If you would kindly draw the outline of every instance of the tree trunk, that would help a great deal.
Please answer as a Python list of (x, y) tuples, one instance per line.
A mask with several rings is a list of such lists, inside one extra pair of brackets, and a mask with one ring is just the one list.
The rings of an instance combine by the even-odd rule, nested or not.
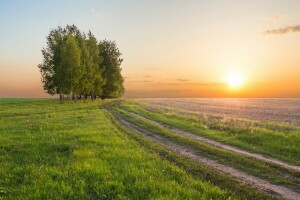
[(60, 103), (63, 103), (63, 96), (64, 95), (60, 94)]

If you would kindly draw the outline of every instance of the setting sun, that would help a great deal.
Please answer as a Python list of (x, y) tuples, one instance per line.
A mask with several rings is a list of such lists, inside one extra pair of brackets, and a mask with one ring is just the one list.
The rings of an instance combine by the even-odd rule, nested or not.
[(232, 87), (236, 87), (240, 86), (243, 82), (244, 81), (243, 78), (240, 74), (231, 74), (227, 77), (226, 82)]

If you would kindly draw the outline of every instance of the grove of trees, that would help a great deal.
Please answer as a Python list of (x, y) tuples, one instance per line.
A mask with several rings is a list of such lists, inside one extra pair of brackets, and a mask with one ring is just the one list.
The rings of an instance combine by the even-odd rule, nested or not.
[(68, 25), (64, 28), (58, 27), (58, 28), (51, 30), (47, 38), (47, 47), (42, 49), (43, 61), (42, 63), (38, 65), (42, 76), (43, 87), (46, 92), (52, 95), (59, 94), (61, 104), (64, 100), (64, 97), (69, 97), (73, 100), (90, 98), (93, 100), (98, 97), (102, 98), (110, 98), (119, 97), (124, 94), (124, 88), (123, 84), (124, 80), (121, 74), (121, 64), (123, 60), (120, 58), (121, 54), (115, 43), (116, 42), (104, 40), (98, 42), (94, 35), (90, 32), (86, 34), (82, 32), (74, 25)]

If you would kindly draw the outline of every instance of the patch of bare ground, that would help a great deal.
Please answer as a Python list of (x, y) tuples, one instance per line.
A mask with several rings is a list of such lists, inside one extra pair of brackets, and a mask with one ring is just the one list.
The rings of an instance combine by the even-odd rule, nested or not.
[(300, 194), (297, 193), (285, 187), (272, 184), (267, 181), (248, 174), (244, 172), (238, 170), (232, 167), (221, 164), (216, 161), (209, 159), (198, 154), (193, 150), (185, 146), (179, 145), (166, 139), (159, 136), (137, 126), (128, 122), (109, 109), (108, 106), (105, 106), (106, 109), (113, 113), (113, 114), (122, 126), (126, 127), (142, 135), (147, 137), (173, 151), (174, 152), (192, 159), (204, 164), (238, 179), (244, 184), (246, 184), (255, 187), (259, 190), (266, 193), (274, 195), (280, 198), (291, 200), (300, 200)]
[(129, 113), (134, 116), (147, 121), (149, 122), (165, 128), (171, 131), (188, 137), (196, 140), (210, 145), (237, 153), (251, 157), (278, 165), (283, 167), (289, 169), (299, 172), (300, 172), (300, 166), (298, 166), (292, 165), (276, 159), (265, 156), (260, 154), (248, 152), (244, 150), (239, 149), (239, 148), (224, 144), (221, 143), (213, 140), (202, 137), (186, 131), (181, 130), (177, 128), (151, 120), (144, 117), (135, 113), (122, 109), (118, 107), (118, 109), (122, 110)]

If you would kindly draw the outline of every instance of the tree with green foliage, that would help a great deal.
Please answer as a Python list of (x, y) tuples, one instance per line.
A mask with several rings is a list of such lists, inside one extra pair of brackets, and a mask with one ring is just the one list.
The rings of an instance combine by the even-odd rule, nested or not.
[(123, 84), (124, 80), (121, 74), (121, 67), (120, 67), (123, 60), (124, 59), (120, 59), (121, 53), (117, 47), (116, 42), (104, 40), (99, 42), (99, 51), (100, 55), (103, 59), (103, 61), (100, 66), (103, 70), (103, 75), (106, 79), (106, 82), (103, 87), (103, 91), (102, 98), (121, 97), (124, 93), (124, 88)]
[(103, 63), (103, 58), (100, 56), (98, 47), (97, 40), (91, 32), (89, 32), (87, 42), (89, 51), (92, 61), (93, 65), (92, 67), (94, 75), (90, 77), (90, 83), (92, 84), (90, 92), (92, 100), (97, 96), (101, 96), (103, 94), (103, 90), (102, 88), (106, 81), (104, 77), (103, 76), (103, 71), (101, 67), (102, 61)]
[(60, 94), (60, 99), (62, 103), (63, 99), (63, 87), (64, 89), (63, 80), (63, 76), (62, 55), (61, 57), (62, 52), (62, 48), (64, 41), (64, 32), (62, 28), (58, 26), (58, 28), (50, 31), (50, 33), (47, 38), (47, 48), (43, 48), (42, 50), (42, 54), (44, 58), (43, 63), (39, 65), (38, 66), (42, 75), (42, 79), (43, 87), (47, 92), (48, 93), (52, 95), (56, 94)]
[(64, 68), (64, 77), (63, 79), (65, 84), (64, 93), (67, 94), (71, 95), (73, 100), (80, 92), (80, 79), (82, 78), (84, 70), (82, 68), (81, 64), (81, 60), (80, 49), (78, 43), (73, 35), (69, 34), (66, 38), (66, 40), (62, 48), (62, 65)]
[(92, 100), (98, 96), (103, 98), (112, 97), (120, 97), (124, 94), (123, 78), (121, 74), (121, 66), (122, 59), (120, 58), (121, 54), (114, 42), (104, 40), (98, 44), (97, 40), (90, 31), (87, 36), (83, 33), (74, 25), (67, 25), (66, 28), (59, 27), (50, 31), (50, 33), (47, 38), (47, 47), (42, 49), (43, 62), (38, 66), (42, 75), (43, 89), (52, 95), (59, 94), (60, 96), (60, 101), (63, 103), (64, 95), (68, 95), (75, 100), (79, 97), (83, 96), (85, 100), (89, 95)]
[(87, 97), (91, 92), (93, 85), (93, 79), (92, 81), (94, 74), (93, 63), (92, 59), (90, 55), (90, 52), (88, 48), (87, 42), (85, 38), (84, 38), (80, 41), (81, 57), (81, 67), (83, 71), (83, 74), (80, 80), (80, 95), (81, 93), (86, 100)]

